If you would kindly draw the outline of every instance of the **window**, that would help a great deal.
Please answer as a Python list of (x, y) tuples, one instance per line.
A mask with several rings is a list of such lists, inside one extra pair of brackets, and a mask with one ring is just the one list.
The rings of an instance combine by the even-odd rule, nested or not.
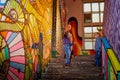
[(92, 16), (92, 20), (93, 24), (95, 22), (100, 22), (99, 18), (99, 14), (97, 13), (93, 13)]
[(92, 42), (85, 42), (85, 48), (88, 49), (92, 49)]
[(84, 3), (84, 12), (91, 12), (91, 6), (90, 8), (91, 4), (90, 3), (86, 3), (85, 5)]
[(94, 49), (95, 40), (94, 35), (95, 32), (98, 32), (98, 28), (102, 28), (103, 18), (104, 6), (104, 2), (96, 1), (95, 2), (91, 1), (92, 2), (85, 2), (83, 5), (84, 20), (84, 24), (83, 22), (84, 26), (84, 49), (89, 50), (90, 49)]
[(95, 38), (94, 37), (94, 32), (98, 32), (97, 28), (98, 29), (99, 28), (103, 28), (100, 26), (88, 26), (84, 27), (84, 48), (87, 49), (94, 49)]
[(104, 2), (101, 2), (100, 5), (100, 11), (103, 12), (104, 10)]
[(91, 3), (92, 5), (92, 12), (96, 11), (97, 13), (99, 10), (99, 4), (97, 3)]
[(84, 22), (90, 23), (91, 21), (92, 23), (92, 18), (91, 13), (88, 13), (84, 14), (85, 19), (84, 17)]
[(91, 23), (89, 22), (96, 23), (103, 22), (103, 16), (104, 6), (104, 2), (93, 2), (91, 3), (84, 3), (84, 22), (87, 23)]

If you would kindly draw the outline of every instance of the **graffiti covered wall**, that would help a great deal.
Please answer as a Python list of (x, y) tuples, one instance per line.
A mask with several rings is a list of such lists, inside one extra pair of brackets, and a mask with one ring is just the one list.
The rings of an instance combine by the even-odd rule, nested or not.
[(104, 28), (104, 33), (112, 48), (116, 54), (116, 55), (119, 59), (120, 62), (120, 14), (119, 16), (120, 12), (119, 10), (120, 6), (120, 1), (118, 0), (107, 0), (105, 3), (105, 12), (104, 16), (105, 14), (104, 19), (104, 23), (103, 30)]
[[(32, 1), (28, 0), (0, 0), (0, 79), (15, 80), (28, 80), (33, 79), (35, 78), (34, 74), (39, 73), (40, 67), (39, 65), (41, 61), (45, 66), (45, 61), (49, 60), (50, 56), (51, 46), (51, 37), (52, 19), (52, 0), (36, 0)], [(40, 51), (39, 47), (38, 49), (40, 42), (40, 34), (41, 32), (42, 36), (43, 51)], [(40, 58), (39, 54), (43, 54), (42, 61)], [(42, 53), (39, 52), (44, 52)]]

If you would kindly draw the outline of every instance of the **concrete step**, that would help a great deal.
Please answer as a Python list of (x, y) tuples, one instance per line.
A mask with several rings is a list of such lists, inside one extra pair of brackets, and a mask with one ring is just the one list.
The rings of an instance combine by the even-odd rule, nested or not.
[[(86, 62), (84, 61), (89, 62), (93, 62), (95, 60), (88, 60), (76, 59), (71, 59), (71, 62), (77, 62), (75, 61), (80, 62)], [(65, 62), (66, 59), (51, 59), (50, 63), (51, 62), (52, 63)]]
[(59, 79), (64, 80), (105, 80), (103, 78), (103, 74), (88, 74), (90, 75), (86, 74), (71, 74), (65, 73), (67, 74), (63, 73), (65, 74), (56, 74), (58, 73), (54, 74), (50, 74), (46, 73), (48, 74), (44, 74), (44, 76), (41, 76), (45, 79), (43, 80), (47, 79), (54, 80), (61, 80)]
[[(71, 61), (71, 65), (76, 65), (74, 64), (81, 65), (87, 65), (85, 66), (89, 65), (88, 66), (92, 65), (90, 66), (94, 65), (94, 62), (92, 61), (79, 61), (75, 60), (77, 61)], [(48, 63), (48, 65), (63, 65), (65, 63), (65, 59), (63, 62), (58, 61), (60, 62), (56, 62)]]
[(88, 69), (90, 68), (85, 67), (87, 68), (80, 67), (82, 68), (50, 68), (46, 69), (46, 73), (57, 73), (55, 72), (62, 73), (66, 72), (73, 73), (94, 73), (92, 72), (97, 73), (102, 73), (102, 69), (100, 68), (93, 68), (95, 67)]
[[(94, 56), (78, 56), (74, 57), (76, 58), (72, 57), (72, 60), (82, 60), (85, 61), (83, 60), (90, 61), (94, 61)], [(61, 61), (65, 59), (64, 57), (59, 57), (56, 59), (57, 58), (52, 58), (51, 61), (59, 61), (60, 60)]]
[[(74, 68), (72, 67), (76, 68), (79, 67), (77, 68), (82, 67), (95, 67), (94, 62), (92, 61), (71, 61), (71, 67)], [(52, 69), (52, 67), (57, 68), (62, 68), (63, 67), (64, 69), (65, 65), (65, 61), (61, 62), (53, 62), (48, 64), (49, 66), (47, 67), (51, 67)]]

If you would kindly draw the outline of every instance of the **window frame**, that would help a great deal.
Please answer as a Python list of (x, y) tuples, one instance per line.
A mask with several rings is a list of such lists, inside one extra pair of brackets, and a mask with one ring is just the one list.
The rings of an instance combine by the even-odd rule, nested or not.
[[(86, 49), (85, 46), (85, 42), (90, 42), (85, 40), (87, 39), (91, 39), (92, 43), (92, 49), (94, 49), (94, 45), (95, 41), (94, 34), (95, 30), (94, 32), (93, 29), (94, 27), (101, 28), (102, 28), (103, 24), (103, 19), (101, 22), (101, 14), (105, 15), (104, 14), (104, 8), (103, 11), (100, 11), (101, 10), (100, 5), (101, 3), (105, 3), (104, 2), (103, 0), (101, 1), (91, 1), (83, 2), (83, 21), (84, 19), (83, 24), (83, 38), (84, 36), (83, 41), (83, 49), (86, 50), (92, 50), (90, 49)], [(99, 11), (98, 12), (96, 11), (92, 12), (92, 10), (91, 11), (91, 16), (93, 13), (98, 13), (99, 15), (99, 22), (94, 22), (93, 24), (93, 21), (85, 23), (85, 21), (84, 14), (86, 13), (90, 13), (90, 12), (86, 12), (84, 13), (84, 7), (84, 3), (90, 3), (91, 5), (91, 9), (92, 9), (92, 3), (96, 3), (97, 2), (99, 7)], [(92, 36), (93, 37), (87, 37), (85, 36), (86, 32), (85, 34), (84, 29), (86, 27), (91, 27), (92, 29), (92, 33), (91, 32), (90, 34), (92, 34)], [(92, 19), (91, 18), (91, 20), (92, 20)], [(89, 35), (89, 33), (88, 34)]]

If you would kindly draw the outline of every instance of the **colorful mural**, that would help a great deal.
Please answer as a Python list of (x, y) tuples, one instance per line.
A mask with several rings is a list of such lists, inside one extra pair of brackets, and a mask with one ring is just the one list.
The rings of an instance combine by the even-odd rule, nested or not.
[(104, 2), (106, 3), (105, 7), (104, 22), (103, 30), (104, 28), (104, 33), (106, 37), (114, 51), (116, 55), (119, 59), (120, 62), (120, 14), (119, 16), (120, 12), (119, 10), (120, 6), (120, 1), (118, 0), (109, 0)]
[(73, 47), (73, 54), (76, 55), (81, 55), (82, 50), (81, 52), (82, 48), (82, 37), (79, 37), (77, 31), (78, 27), (78, 23), (76, 18), (72, 17), (71, 17), (68, 22), (70, 23), (72, 27), (71, 28), (71, 32), (73, 36), (73, 42), (74, 40)]
[[(52, 19), (52, 0), (32, 0), (34, 1), (26, 0), (0, 0), (0, 80), (33, 80), (39, 77), (38, 76), (37, 74), (41, 73), (40, 68), (44, 68), (51, 56), (51, 37)], [(43, 49), (40, 49), (41, 46), (38, 46), (42, 43), (43, 45)], [(42, 34), (42, 39), (41, 41), (43, 42), (40, 42), (40, 34)], [(44, 51), (39, 51), (42, 50)], [(43, 65), (40, 64), (42, 63)]]

